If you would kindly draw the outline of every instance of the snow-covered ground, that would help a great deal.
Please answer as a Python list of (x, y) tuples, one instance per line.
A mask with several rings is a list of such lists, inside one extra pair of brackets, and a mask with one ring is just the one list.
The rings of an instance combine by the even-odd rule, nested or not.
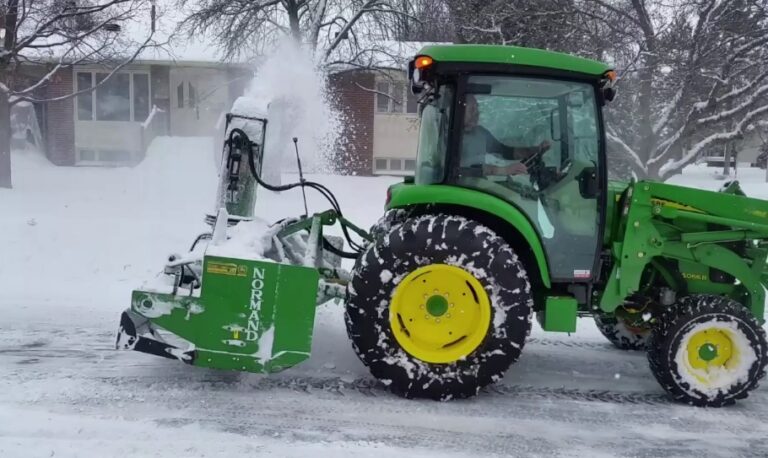
[[(641, 457), (768, 456), (768, 390), (760, 387), (747, 401), (726, 409), (699, 409), (670, 403), (649, 372), (644, 353), (621, 353), (605, 341), (589, 320), (581, 320), (576, 335), (544, 334), (536, 328), (521, 357), (502, 382), (473, 399), (443, 403), (401, 400), (378, 387), (355, 356), (346, 337), (340, 306), (330, 304), (319, 308), (312, 359), (305, 364), (272, 376), (214, 371), (192, 367), (148, 355), (112, 350), (120, 312), (127, 307), (131, 288), (159, 271), (168, 253), (184, 251), (197, 234), (207, 229), (201, 218), (213, 205), (216, 178), (210, 139), (159, 139), (154, 143), (147, 160), (134, 169), (56, 168), (35, 154), (14, 155), (15, 189), (0, 191), (0, 457), (135, 457), (258, 456), (452, 457), (457, 456), (622, 456)], [(337, 193), (347, 217), (367, 227), (381, 214), (386, 190), (393, 178), (314, 176)], [(258, 213), (267, 220), (304, 212), (299, 191), (271, 195), (260, 191)], [(716, 188), (720, 183), (709, 178), (709, 171), (695, 168), (672, 182)], [(768, 197), (763, 171), (741, 172), (748, 194)], [(326, 208), (321, 198), (308, 194), (313, 210)]]

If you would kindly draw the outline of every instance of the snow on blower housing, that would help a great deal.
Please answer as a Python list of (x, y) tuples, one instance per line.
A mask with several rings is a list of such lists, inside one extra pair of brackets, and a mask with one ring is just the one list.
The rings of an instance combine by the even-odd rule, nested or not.
[[(263, 148), (272, 128), (267, 117), (228, 116), (215, 213), (207, 217), (213, 231), (198, 237), (187, 254), (170, 256), (162, 283), (134, 291), (130, 309), (122, 314), (117, 347), (150, 353), (205, 367), (270, 373), (294, 366), (310, 356), (315, 306), (334, 298), (346, 300), (346, 326), (354, 350), (376, 378), (397, 395), (445, 400), (475, 395), (484, 386), (499, 380), (523, 350), (534, 312), (545, 331), (575, 332), (578, 316), (593, 316), (601, 332), (620, 349), (646, 350), (652, 374), (673, 399), (700, 406), (723, 406), (745, 397), (765, 374), (767, 344), (763, 324), (768, 228), (768, 202), (746, 197), (736, 181), (716, 193), (648, 181), (614, 182), (608, 180), (601, 108), (615, 97), (613, 70), (602, 63), (554, 52), (499, 46), (426, 46), (408, 65), (412, 88), (420, 97), (421, 126), (416, 173), (390, 188), (384, 215), (368, 234), (344, 218), (337, 198), (323, 185), (305, 180), (298, 161), (300, 181), (286, 185), (265, 179), (270, 150)], [(307, 190), (325, 195), (332, 209), (269, 224), (253, 213), (258, 187), (266, 191)], [(338, 224), (344, 237), (327, 237), (325, 228)], [(351, 273), (341, 269), (341, 257), (356, 260)]]

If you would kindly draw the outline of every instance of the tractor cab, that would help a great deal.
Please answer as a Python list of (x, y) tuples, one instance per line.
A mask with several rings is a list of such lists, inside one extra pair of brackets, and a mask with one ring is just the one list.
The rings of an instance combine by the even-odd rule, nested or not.
[(602, 233), (603, 210), (607, 182), (601, 106), (615, 94), (612, 85), (614, 73), (604, 64), (571, 56), (539, 50), (494, 46), (428, 46), (408, 65), (412, 91), (420, 96), (421, 127), (414, 185), (447, 185), (481, 192), (514, 207), (529, 221), (542, 245), (551, 279), (556, 282), (580, 282), (593, 280)]

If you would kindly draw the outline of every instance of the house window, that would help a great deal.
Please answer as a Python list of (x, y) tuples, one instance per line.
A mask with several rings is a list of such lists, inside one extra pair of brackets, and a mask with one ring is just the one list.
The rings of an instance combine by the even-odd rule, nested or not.
[(388, 169), (388, 160), (386, 159), (376, 159), (375, 163), (375, 167), (376, 171), (384, 171)]
[(416, 95), (412, 93), (410, 89), (406, 87), (406, 113), (411, 114), (418, 114), (418, 99)]
[(394, 83), (390, 82), (382, 81), (376, 84), (376, 111), (380, 113), (404, 113), (413, 114), (417, 113), (418, 107), (418, 100), (411, 92), (404, 83), (398, 82)]
[[(85, 121), (89, 121), (93, 119), (93, 96), (92, 92), (86, 92), (77, 96), (78, 120)], [(77, 89), (76, 87), (77, 92), (90, 90), (92, 86), (92, 73), (77, 73)]]
[(149, 78), (149, 74), (135, 73), (132, 75), (133, 79), (133, 98), (134, 120), (138, 122), (144, 122), (149, 115), (150, 109)]
[(76, 88), (78, 92), (96, 87), (94, 91), (87, 92), (77, 96), (77, 119), (81, 121), (100, 121), (143, 122), (148, 117), (150, 109), (150, 86), (148, 74), (139, 72), (125, 72), (115, 74), (108, 78), (109, 74), (101, 72), (77, 72), (76, 79)]
[(182, 81), (177, 87), (177, 96), (178, 104), (177, 104), (180, 109), (184, 108), (184, 84)]
[(389, 83), (385, 82), (380, 82), (376, 84), (377, 95), (376, 93), (377, 107), (377, 111), (380, 112), (385, 113), (390, 111)]
[(188, 83), (188, 87), (189, 107), (194, 109), (197, 103), (197, 99), (195, 87), (190, 83)]
[(100, 166), (109, 165), (123, 165), (131, 163), (133, 159), (131, 152), (126, 150), (110, 149), (97, 150), (91, 149), (78, 149), (77, 154), (77, 165), (96, 165)]
[(376, 158), (374, 165), (374, 173), (385, 174), (389, 173), (401, 175), (405, 172), (411, 172), (415, 170), (416, 162), (414, 159), (388, 158)]
[(101, 85), (96, 88), (96, 116), (98, 120), (109, 121), (131, 121), (130, 92), (130, 75), (125, 73), (120, 73), (113, 75), (102, 84), (102, 82), (107, 78), (108, 74), (104, 73), (96, 73), (96, 83)]
[(95, 151), (86, 149), (80, 149), (79, 152), (78, 158), (78, 162), (95, 162), (96, 160), (96, 155)]

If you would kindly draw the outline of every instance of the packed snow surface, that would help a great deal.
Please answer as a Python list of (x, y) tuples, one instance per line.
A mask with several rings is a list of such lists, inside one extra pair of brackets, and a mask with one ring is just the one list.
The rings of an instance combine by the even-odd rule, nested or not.
[[(500, 382), (474, 399), (443, 403), (403, 400), (379, 388), (354, 354), (345, 332), (342, 306), (330, 304), (318, 308), (312, 357), (304, 364), (272, 376), (207, 370), (144, 354), (113, 351), (120, 312), (129, 306), (130, 291), (161, 271), (169, 253), (185, 253), (196, 236), (209, 228), (203, 223), (216, 192), (216, 164), (210, 138), (156, 139), (146, 160), (134, 169), (57, 168), (38, 155), (14, 154), (15, 188), (0, 193), (0, 457), (217, 457), (221, 456), (330, 457), (476, 457), (480, 456), (603, 457), (765, 457), (768, 453), (768, 392), (762, 386), (746, 401), (724, 409), (701, 409), (671, 403), (651, 375), (644, 353), (616, 351), (597, 331), (590, 320), (581, 319), (575, 335), (545, 334), (536, 326), (518, 362)], [(345, 215), (365, 228), (381, 215), (387, 187), (396, 179), (314, 175), (311, 179), (325, 183), (339, 196)], [(304, 213), (299, 191), (272, 194), (259, 190), (257, 215), (267, 221)], [(763, 173), (740, 172), (747, 194), (768, 197)], [(717, 188), (722, 184), (698, 168), (672, 181)], [(308, 192), (312, 211), (328, 208), (321, 196)]]

